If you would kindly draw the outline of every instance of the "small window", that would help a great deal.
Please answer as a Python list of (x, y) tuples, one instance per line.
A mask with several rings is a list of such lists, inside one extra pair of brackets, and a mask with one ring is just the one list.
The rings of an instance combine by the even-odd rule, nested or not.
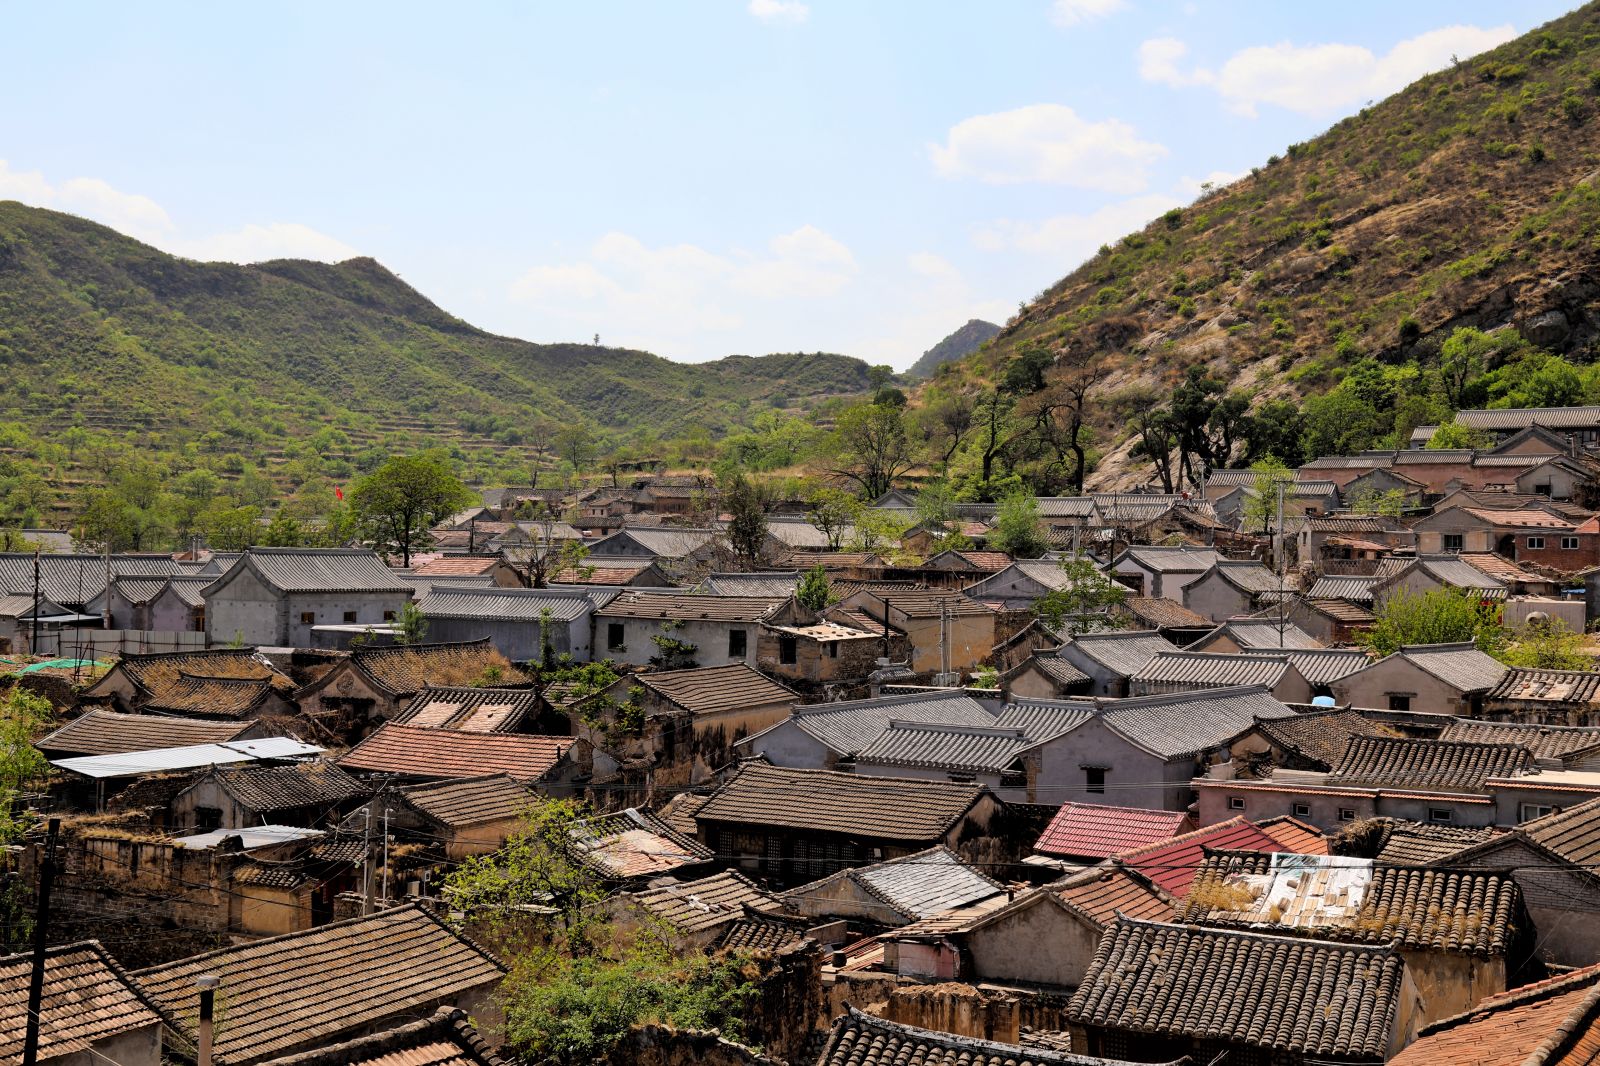
[(747, 653), (747, 631), (743, 629), (730, 629), (728, 636), (728, 658), (733, 659), (743, 659)]
[(1342, 822), (1351, 822), (1355, 820), (1356, 816), (1356, 811), (1352, 808), (1341, 808), (1338, 809), (1338, 820)]
[(781, 664), (792, 665), (797, 662), (797, 639), (792, 636), (780, 636), (779, 641), (779, 660)]
[(357, 611), (345, 611), (343, 614), (343, 621), (348, 624), (357, 622)]
[(621, 651), (625, 650), (624, 624), (620, 623), (608, 623), (607, 632), (607, 650), (612, 651)]
[(1244, 797), (1233, 796), (1229, 798), (1229, 809), (1238, 811), (1242, 811), (1246, 809), (1246, 803)]
[(397, 616), (395, 611), (387, 610), (383, 612), (382, 618), (386, 622), (391, 622), (395, 620)]
[(1435, 824), (1447, 824), (1453, 822), (1454, 816), (1453, 809), (1445, 808), (1430, 807), (1428, 811), (1428, 822)]
[(1554, 813), (1555, 808), (1551, 805), (1532, 803), (1523, 803), (1520, 807), (1520, 816), (1519, 821), (1527, 821), (1543, 817)]
[(1293, 816), (1301, 818), (1306, 818), (1311, 816), (1311, 806), (1307, 803), (1294, 803), (1292, 806), (1292, 812)]
[(1411, 711), (1411, 694), (1394, 694), (1392, 693), (1388, 695), (1388, 709), (1392, 711)]
[(221, 828), (221, 808), (200, 806), (195, 809), (195, 829), (199, 832), (208, 832)]
[(1560, 544), (1562, 550), (1578, 550), (1580, 546), (1580, 539), (1576, 536), (1562, 536)]
[(300, 621), (302, 625), (314, 625), (316, 620), (315, 612), (302, 612), (300, 616)]
[(1527, 536), (1525, 543), (1527, 549), (1534, 550), (1544, 549), (1545, 545), (1545, 538), (1542, 536)]
[(839, 641), (831, 641), (827, 643), (827, 653), (830, 658), (838, 658)]
[(1085, 767), (1086, 780), (1085, 791), (1089, 793), (1103, 794), (1106, 790), (1106, 776), (1107, 772), (1104, 767)]
[(1462, 534), (1442, 534), (1442, 547), (1445, 552), (1459, 552), (1463, 549), (1464, 543), (1464, 539)]

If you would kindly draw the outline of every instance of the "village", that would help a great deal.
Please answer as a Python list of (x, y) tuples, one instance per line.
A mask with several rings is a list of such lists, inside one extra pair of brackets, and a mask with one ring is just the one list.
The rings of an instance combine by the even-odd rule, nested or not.
[[(479, 504), (434, 519), (419, 552), (378, 545), (139, 554), (79, 552), (68, 533), (29, 529), (38, 551), (0, 554), (0, 665), (5, 666), (7, 824), (2, 1048), (6, 1060), (81, 1066), (712, 1062), (858, 1066), (904, 1062), (1289, 1064), (1585, 1061), (1600, 1040), (1600, 674), (1588, 636), (1600, 612), (1600, 408), (1463, 411), (1458, 420), (1495, 441), (1479, 449), (1416, 448), (1319, 459), (1279, 477), (1215, 470), (1186, 493), (1126, 492), (1029, 499), (1038, 557), (998, 551), (996, 504), (955, 503), (946, 522), (922, 519), (915, 490), (891, 489), (850, 521), (892, 516), (899, 536), (862, 551), (851, 527), (805, 501), (769, 501), (753, 518), (704, 479), (641, 473), (612, 487), (483, 490)], [(664, 1004), (692, 993), (704, 1025), (671, 1025)], [(1441, 643), (1452, 610), (1472, 623)]]

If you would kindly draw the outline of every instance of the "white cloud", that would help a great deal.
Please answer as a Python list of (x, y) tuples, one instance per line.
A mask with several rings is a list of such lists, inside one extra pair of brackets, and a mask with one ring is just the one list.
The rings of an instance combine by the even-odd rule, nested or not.
[(1400, 42), (1380, 57), (1364, 46), (1334, 43), (1302, 46), (1287, 42), (1247, 48), (1234, 54), (1215, 72), (1199, 68), (1186, 72), (1177, 66), (1188, 48), (1174, 37), (1146, 40), (1139, 49), (1139, 71), (1144, 80), (1181, 87), (1200, 84), (1211, 85), (1235, 112), (1253, 117), (1259, 104), (1268, 104), (1307, 115), (1324, 116), (1388, 96), (1425, 74), (1446, 67), (1453, 57), (1465, 59), (1514, 38), (1514, 28), (1508, 24), (1489, 28), (1465, 25), (1443, 27)]
[(996, 252), (1019, 252), (1048, 257), (1067, 270), (1086, 260), (1103, 244), (1112, 243), (1123, 236), (1139, 229), (1158, 215), (1185, 202), (1172, 194), (1156, 193), (1121, 200), (1087, 213), (1064, 214), (1037, 221), (999, 220), (977, 231), (972, 239), (980, 249)]
[(945, 145), (929, 145), (936, 170), (945, 177), (973, 177), (990, 184), (1043, 182), (1110, 191), (1138, 190), (1147, 183), (1147, 167), (1168, 153), (1164, 146), (1140, 139), (1134, 127), (1115, 118), (1093, 123), (1080, 118), (1069, 106), (1038, 103), (1009, 111), (969, 118), (951, 127)]
[(712, 335), (728, 335), (746, 326), (748, 315), (760, 315), (774, 307), (805, 308), (842, 292), (860, 272), (850, 248), (815, 226), (807, 225), (772, 238), (762, 254), (739, 251), (721, 254), (690, 244), (650, 247), (631, 235), (615, 232), (600, 237), (580, 261), (533, 267), (511, 283), (510, 299), (538, 315), (543, 327), (581, 336), (599, 322), (626, 343), (677, 354), (691, 353), (703, 358), (727, 353), (702, 349)]
[(1125, 7), (1125, 0), (1054, 0), (1050, 12), (1051, 20), (1058, 26), (1069, 27), (1088, 21), (1105, 17)]
[(199, 236), (186, 235), (160, 204), (145, 195), (123, 192), (100, 178), (78, 177), (53, 184), (39, 171), (16, 171), (0, 158), (0, 199), (15, 199), (28, 204), (78, 215), (107, 225), (127, 235), (177, 255), (204, 260), (220, 260), (244, 263), (276, 258), (305, 258), (336, 262), (359, 254), (355, 248), (300, 223), (248, 224), (233, 232)]
[(1245, 172), (1235, 172), (1215, 170), (1200, 178), (1182, 176), (1177, 183), (1177, 194), (1187, 201), (1191, 201), (1202, 194), (1211, 191), (1218, 190), (1242, 178)]
[(797, 24), (807, 21), (810, 12), (809, 6), (799, 0), (749, 0), (748, 9), (749, 14), (762, 21), (770, 23), (784, 23)]

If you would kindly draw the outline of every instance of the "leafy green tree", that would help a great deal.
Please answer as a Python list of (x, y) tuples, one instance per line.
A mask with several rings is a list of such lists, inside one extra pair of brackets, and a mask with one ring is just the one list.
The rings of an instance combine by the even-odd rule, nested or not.
[(722, 506), (730, 516), (727, 533), (734, 554), (748, 565), (754, 565), (761, 555), (766, 543), (768, 529), (765, 494), (740, 472), (727, 479), (722, 490)]
[(1373, 405), (1359, 395), (1340, 387), (1320, 396), (1309, 398), (1303, 405), (1305, 426), (1302, 453), (1308, 460), (1328, 455), (1349, 454), (1367, 448), (1388, 431), (1389, 425)]
[(853, 532), (847, 544), (849, 550), (861, 552), (880, 552), (897, 546), (909, 527), (907, 520), (890, 511), (867, 507), (860, 510), (857, 516)]
[(1439, 358), (1439, 381), (1442, 398), (1453, 412), (1465, 406), (1464, 399), (1469, 384), (1485, 372), (1490, 355), (1496, 351), (1499, 345), (1495, 339), (1479, 330), (1469, 327), (1462, 327), (1454, 330), (1441, 347)]
[(1108, 610), (1124, 603), (1128, 595), (1126, 587), (1108, 577), (1090, 559), (1063, 559), (1060, 565), (1068, 583), (1061, 589), (1053, 590), (1037, 600), (1033, 609), (1036, 616), (1053, 630), (1077, 635), (1106, 627)]
[(260, 543), (266, 546), (281, 547), (300, 547), (303, 541), (303, 533), (299, 522), (285, 509), (280, 507), (274, 514), (260, 539)]
[(912, 450), (903, 412), (899, 407), (879, 404), (865, 404), (848, 409), (837, 421), (832, 473), (860, 485), (861, 493), (870, 501), (890, 491), (896, 478), (912, 467)]
[(801, 606), (813, 611), (820, 611), (833, 602), (834, 597), (826, 569), (820, 564), (802, 574), (795, 593), (796, 599)]
[(1269, 456), (1251, 465), (1250, 469), (1254, 472), (1251, 494), (1246, 497), (1243, 510), (1246, 527), (1262, 532), (1268, 532), (1277, 521), (1277, 500), (1278, 486), (1292, 487), (1295, 480), (1294, 471), (1273, 457)]
[(378, 544), (400, 552), (403, 566), (410, 566), (410, 555), (421, 546), (429, 528), (453, 513), (471, 504), (476, 498), (457, 477), (448, 459), (441, 452), (422, 452), (411, 455), (391, 457), (371, 474), (358, 481), (347, 496), (353, 514), (373, 533), (373, 538)]
[(242, 551), (256, 544), (262, 532), (259, 509), (253, 506), (234, 507), (214, 505), (199, 516), (198, 521), (211, 548), (218, 551)]
[(1552, 619), (1548, 621), (1528, 623), (1519, 628), (1499, 651), (1496, 657), (1509, 666), (1535, 669), (1592, 671), (1595, 667), (1595, 657), (1589, 652), (1584, 634), (1572, 632), (1561, 619)]
[(1016, 558), (1027, 559), (1037, 558), (1049, 549), (1049, 544), (1044, 526), (1040, 519), (1037, 498), (1025, 493), (1013, 493), (1002, 499), (997, 509), (994, 528), (989, 533), (987, 540), (990, 549), (1006, 552)]
[(1493, 653), (1500, 648), (1503, 639), (1497, 611), (1493, 606), (1472, 598), (1469, 591), (1453, 588), (1442, 588), (1420, 594), (1398, 589), (1387, 599), (1377, 613), (1374, 626), (1364, 638), (1364, 643), (1379, 656), (1389, 655), (1408, 645), (1474, 642), (1484, 652)]
[(829, 486), (822, 486), (815, 489), (808, 497), (806, 503), (806, 515), (811, 524), (825, 535), (830, 551), (839, 550), (849, 532), (858, 520), (863, 510), (862, 502), (854, 494)]
[(1491, 442), (1487, 435), (1474, 431), (1458, 422), (1449, 422), (1439, 426), (1425, 444), (1425, 448), (1438, 450), (1476, 448), (1482, 447)]
[(414, 600), (403, 605), (395, 617), (395, 641), (399, 644), (419, 644), (425, 641), (428, 623), (424, 613)]

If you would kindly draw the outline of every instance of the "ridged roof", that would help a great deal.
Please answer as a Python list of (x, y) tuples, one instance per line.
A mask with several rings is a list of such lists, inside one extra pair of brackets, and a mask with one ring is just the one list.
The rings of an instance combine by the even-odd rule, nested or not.
[(1102, 859), (1128, 851), (1167, 841), (1186, 831), (1192, 831), (1193, 825), (1186, 813), (1069, 802), (1061, 806), (1033, 846), (1034, 852), (1048, 855)]
[(1330, 776), (1329, 784), (1400, 788), (1480, 791), (1488, 778), (1526, 775), (1534, 769), (1532, 754), (1522, 745), (1503, 743), (1475, 743), (1369, 736), (1353, 736)]
[[(83, 606), (105, 591), (107, 586), (107, 561), (104, 556), (87, 554), (47, 554), (40, 555), (39, 592), (41, 597), (69, 607)], [(124, 555), (110, 555), (111, 576), (179, 576), (190, 572), (169, 555)], [(32, 596), (34, 592), (33, 568), (35, 557), (32, 553), (0, 552), (0, 589), (12, 594)]]
[(781, 915), (765, 913), (747, 907), (744, 917), (733, 922), (719, 937), (715, 946), (717, 950), (741, 953), (771, 953), (805, 942), (808, 924), (805, 920)]
[(1083, 1056), (1037, 1047), (1005, 1044), (919, 1028), (883, 1020), (846, 1005), (846, 1013), (835, 1022), (816, 1066), (1118, 1066), (1119, 1060)]
[(794, 593), (802, 576), (799, 570), (786, 571), (753, 573), (712, 573), (705, 578), (700, 588), (703, 593), (709, 595), (765, 598), (786, 597)]
[(113, 578), (112, 586), (116, 593), (128, 602), (136, 605), (149, 603), (170, 589), (174, 595), (188, 606), (196, 607), (204, 605), (204, 599), (201, 593), (214, 579), (208, 576), (190, 575), (186, 576), (126, 576)]
[(1191, 686), (1195, 688), (1226, 687), (1246, 685), (1272, 687), (1281, 682), (1291, 665), (1285, 656), (1251, 655), (1179, 651), (1175, 650), (1154, 656), (1130, 678), (1130, 692), (1136, 694), (1171, 690), (1173, 686)]
[(1287, 659), (1312, 686), (1326, 685), (1367, 667), (1372, 661), (1364, 650), (1355, 649), (1317, 648), (1289, 650), (1285, 652), (1246, 650), (1244, 654), (1282, 657)]
[(1135, 919), (1163, 921), (1170, 918), (1175, 899), (1147, 876), (1131, 868), (1118, 864), (1097, 867), (1069, 876), (1051, 884), (1048, 888), (1070, 906), (1080, 911), (1102, 926), (1108, 924), (1119, 915)]
[(757, 886), (739, 871), (727, 870), (699, 880), (677, 883), (633, 893), (633, 900), (652, 915), (682, 932), (689, 933), (715, 928), (742, 919), (748, 906), (760, 910), (782, 912), (782, 906), (778, 899)]
[(1389, 1061), (1392, 1066), (1586, 1066), (1600, 1060), (1600, 967), (1593, 965), (1582, 970), (1484, 998), (1467, 1012), (1438, 1021), (1422, 1029), (1421, 1036)]
[(942, 725), (891, 721), (887, 729), (855, 756), (857, 764), (939, 769), (958, 772), (991, 773), (1006, 770), (1016, 762), (1017, 754), (1030, 743), (1023, 730), (1012, 728)]
[(1600, 702), (1600, 672), (1590, 671), (1538, 669), (1512, 667), (1506, 670), (1500, 680), (1484, 697), (1488, 700), (1537, 701), (1557, 703), (1587, 703)]
[(1590, 870), (1600, 869), (1600, 799), (1594, 799), (1522, 824), (1517, 828), (1532, 840), (1572, 863)]
[(332, 808), (345, 801), (367, 795), (370, 789), (332, 763), (319, 761), (278, 767), (215, 768), (208, 774), (241, 805), (258, 813), (270, 814), (311, 807)]
[(495, 688), (431, 686), (420, 690), (400, 713), (389, 720), (397, 724), (480, 733), (515, 733), (537, 715), (540, 701), (538, 692), (531, 688)]
[(1157, 628), (1183, 628), (1187, 629), (1210, 628), (1214, 626), (1212, 620), (1196, 613), (1169, 599), (1158, 597), (1129, 596), (1124, 599), (1122, 606), (1136, 618), (1145, 624)]
[(135, 978), (173, 1026), (194, 1044), (194, 978), (203, 974), (217, 975), (226, 994), (226, 1022), (216, 1028), (214, 1060), (223, 1066), (245, 1066), (331, 1042), (379, 1024), (431, 1009), (471, 990), (482, 990), (501, 981), (505, 971), (492, 956), (457, 934), (420, 906), (411, 905), (199, 955), (136, 972)]
[(156, 748), (221, 743), (235, 739), (256, 728), (255, 722), (184, 718), (165, 715), (131, 715), (95, 709), (85, 713), (38, 740), (34, 745), (46, 754), (101, 755), (151, 750)]
[(1402, 959), (1394, 950), (1228, 930), (1118, 919), (1105, 931), (1094, 958), (1066, 1011), (1074, 1024), (1119, 1031), (1232, 1042), (1317, 1057), (1384, 1058), (1401, 998)]
[(453, 828), (464, 827), (513, 819), (524, 813), (536, 799), (529, 789), (504, 773), (452, 779), (402, 787), (396, 791), (404, 802), (442, 824)]
[(1282, 650), (1314, 650), (1324, 647), (1321, 643), (1292, 622), (1268, 618), (1250, 618), (1246, 619), (1233, 619), (1223, 623), (1196, 643), (1206, 644), (1221, 636), (1228, 636), (1243, 650), (1277, 651)]
[(492, 621), (508, 621), (535, 624), (547, 616), (553, 621), (570, 622), (585, 618), (616, 595), (608, 590), (580, 591), (575, 590), (500, 588), (459, 588), (436, 584), (418, 601), (418, 608), (429, 617)]
[(531, 681), (529, 677), (511, 664), (493, 645), (489, 637), (473, 641), (364, 648), (351, 653), (351, 663), (381, 690), (396, 696), (412, 694), (429, 687), (469, 684), (483, 677), (492, 670), (500, 674), (495, 680), (502, 685), (516, 685)]
[(656, 592), (627, 589), (595, 613), (600, 617), (612, 618), (671, 619), (689, 621), (757, 622), (770, 614), (784, 602), (784, 598), (766, 597), (701, 595), (672, 592)]
[(422, 778), (454, 778), (502, 772), (519, 781), (536, 781), (558, 764), (573, 742), (572, 738), (465, 732), (407, 726), (388, 722), (339, 758), (339, 765), (352, 772), (391, 773)]
[(903, 922), (916, 921), (1003, 895), (1006, 888), (965, 862), (943, 845), (867, 866), (845, 869), (784, 894), (784, 898), (832, 898), (831, 886), (841, 882), (851, 882)]
[(409, 592), (412, 586), (396, 577), (380, 556), (368, 550), (348, 549), (250, 548), (209, 589), (219, 590), (223, 581), (243, 567), (251, 569), (269, 586), (281, 592), (310, 592), (329, 591), (352, 592)]
[(1507, 670), (1506, 666), (1478, 649), (1470, 641), (1465, 643), (1405, 646), (1388, 658), (1398, 656), (1463, 693), (1490, 691), (1501, 681)]
[(1475, 409), (1458, 411), (1455, 418), (1458, 423), (1470, 429), (1500, 432), (1518, 430), (1537, 425), (1551, 429), (1571, 429), (1600, 428), (1600, 406), (1577, 406), (1579, 407), (1539, 408)]
[(907, 842), (933, 841), (943, 837), (987, 792), (978, 785), (868, 776), (817, 770), (794, 770), (747, 762), (696, 812), (697, 823), (718, 822), (856, 836), (872, 839)]
[(273, 683), (264, 679), (195, 676), (185, 673), (180, 674), (162, 687), (143, 705), (149, 710), (181, 715), (186, 714), (240, 718), (262, 706), (275, 691)]
[(511, 1066), (510, 1062), (494, 1052), (479, 1032), (470, 1024), (466, 1012), (457, 1008), (442, 1007), (432, 1016), (351, 1040), (271, 1061), (263, 1066)]
[(1003, 707), (993, 723), (998, 728), (1020, 729), (1030, 742), (1038, 743), (1052, 738), (1077, 727), (1096, 712), (1092, 702), (1081, 702), (1026, 699), (1016, 699)]
[(1312, 711), (1287, 717), (1261, 719), (1256, 722), (1256, 728), (1275, 745), (1314, 764), (1324, 772), (1329, 771), (1343, 758), (1352, 736), (1402, 737), (1399, 732), (1348, 708), (1323, 711)]
[[(141, 990), (99, 942), (92, 940), (49, 947), (45, 951), (43, 997), (39, 1014), (39, 1060), (47, 1063), (65, 1059), (98, 1061), (90, 1047), (123, 1034), (159, 1025), (162, 1021)], [(27, 1019), (28, 992), (34, 956), (29, 952), (0, 958), (0, 1060), (21, 1063)]]
[(569, 828), (575, 851), (585, 862), (606, 877), (620, 879), (657, 876), (710, 861), (715, 856), (711, 850), (651, 811), (631, 808), (575, 821)]
[(797, 693), (742, 662), (722, 666), (646, 673), (630, 678), (630, 682), (640, 685), (668, 701), (692, 713), (709, 714), (735, 709), (799, 701)]
[(833, 751), (842, 754), (853, 754), (870, 744), (887, 729), (891, 720), (986, 726), (995, 724), (995, 716), (974, 698), (962, 692), (921, 693), (833, 703), (796, 706), (789, 721)]
[(1155, 655), (1176, 650), (1174, 644), (1157, 634), (1148, 632), (1116, 632), (1078, 635), (1065, 645), (1117, 675), (1129, 676), (1135, 673)]
[(1221, 687), (1103, 702), (1101, 720), (1119, 734), (1144, 749), (1165, 758), (1179, 758), (1226, 743), (1260, 719), (1290, 717), (1296, 713), (1260, 687)]
[(1174, 921), (1254, 929), (1332, 940), (1486, 956), (1505, 955), (1512, 938), (1521, 893), (1510, 874), (1422, 867), (1375, 866), (1373, 860), (1335, 856), (1269, 854), (1219, 851), (1206, 855), (1189, 893), (1176, 909)]
[(1373, 589), (1379, 579), (1375, 576), (1338, 576), (1326, 575), (1318, 578), (1306, 594), (1308, 599), (1317, 600), (1343, 600), (1355, 603), (1370, 605), (1373, 601)]
[(1565, 759), (1590, 752), (1600, 746), (1600, 728), (1590, 727), (1551, 726), (1494, 722), (1457, 718), (1448, 722), (1438, 736), (1439, 740), (1481, 743), (1514, 744), (1524, 746), (1538, 758)]
[(1117, 861), (1138, 872), (1175, 897), (1180, 898), (1188, 893), (1194, 877), (1208, 850), (1245, 850), (1269, 853), (1284, 850), (1283, 844), (1257, 826), (1238, 816), (1171, 839), (1124, 852), (1116, 857)]

